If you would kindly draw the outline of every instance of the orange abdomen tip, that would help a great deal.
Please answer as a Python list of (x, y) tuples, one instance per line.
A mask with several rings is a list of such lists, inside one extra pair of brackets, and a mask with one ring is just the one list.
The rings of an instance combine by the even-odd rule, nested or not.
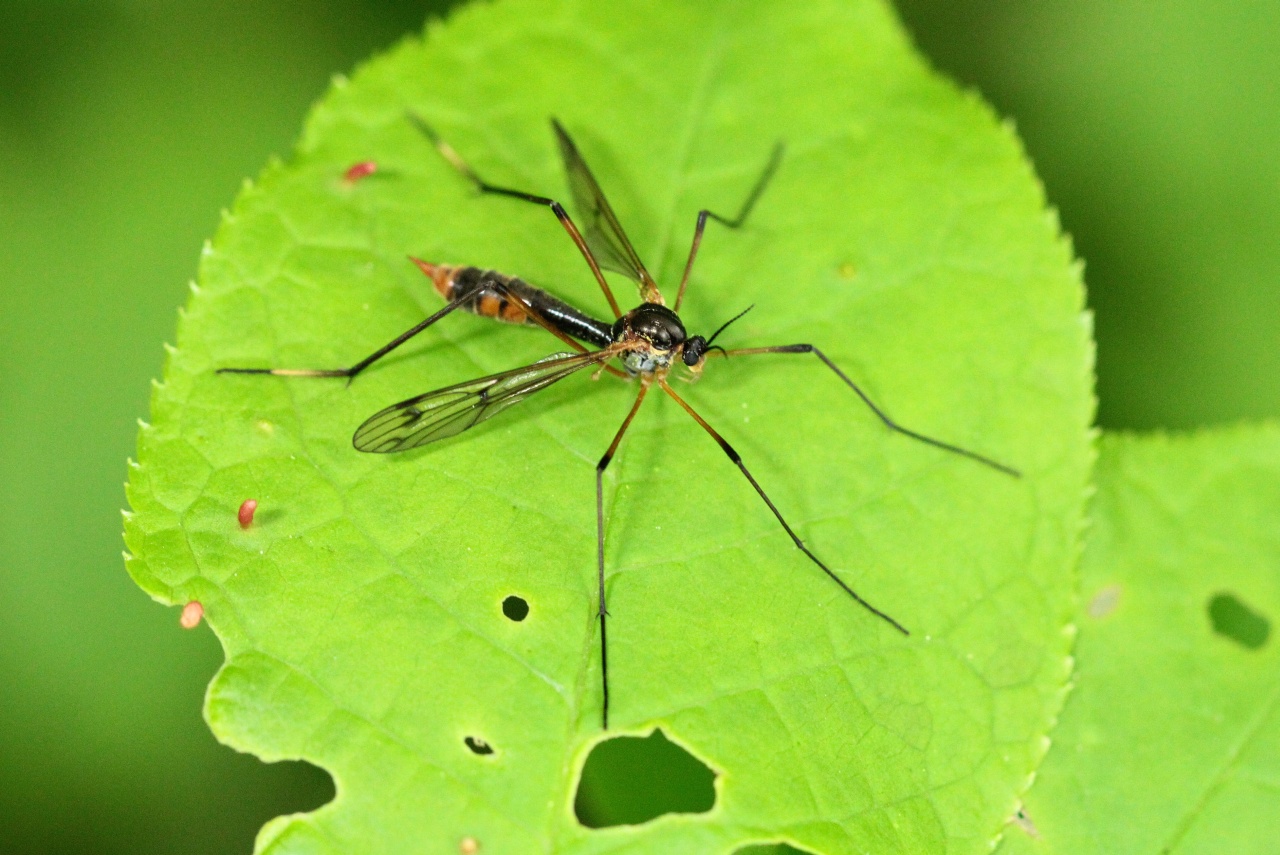
[(438, 293), (447, 300), (452, 300), (453, 296), (452, 276), (459, 268), (452, 265), (440, 265), (432, 264), (416, 257), (410, 255), (410, 260), (418, 266), (420, 270), (432, 280)]

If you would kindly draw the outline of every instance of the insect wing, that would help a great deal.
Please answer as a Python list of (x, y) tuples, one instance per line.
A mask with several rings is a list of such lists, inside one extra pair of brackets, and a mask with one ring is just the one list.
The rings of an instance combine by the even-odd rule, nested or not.
[(363, 452), (388, 453), (408, 450), (459, 434), (535, 393), (583, 368), (605, 362), (614, 354), (610, 349), (580, 354), (556, 354), (527, 366), (443, 388), (397, 403), (373, 415), (358, 428), (353, 438), (354, 447)]
[(571, 138), (559, 122), (553, 119), (552, 123), (558, 139), (569, 185), (579, 217), (583, 218), (585, 240), (600, 266), (622, 274), (641, 284), (651, 284), (653, 280), (641, 262), (598, 184)]

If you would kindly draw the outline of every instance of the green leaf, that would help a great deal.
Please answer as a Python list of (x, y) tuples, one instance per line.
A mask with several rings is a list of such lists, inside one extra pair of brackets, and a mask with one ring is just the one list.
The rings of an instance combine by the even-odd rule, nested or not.
[(1082, 566), (1083, 591), (1076, 681), (1025, 809), (1038, 837), (1014, 827), (1001, 847), (1001, 853), (1268, 853), (1276, 851), (1275, 809), (1280, 781), (1280, 651), (1274, 634), (1280, 607), (1280, 540), (1274, 522), (1280, 514), (1280, 427), (1226, 428), (1188, 436), (1107, 436), (1102, 444), (1092, 528)]
[[(296, 154), (245, 189), (206, 254), (130, 477), (129, 569), (142, 588), (166, 603), (199, 599), (228, 656), (209, 692), (206, 715), (219, 739), (268, 759), (303, 756), (334, 774), (339, 795), (329, 807), (269, 824), (258, 849), (275, 852), (453, 852), (470, 835), (488, 852), (728, 852), (745, 843), (787, 842), (814, 852), (984, 852), (995, 838), (1037, 765), (1068, 674), (1068, 620), (1090, 453), (1091, 354), (1077, 267), (1013, 134), (982, 104), (929, 73), (881, 2), (512, 3), (470, 5), (337, 85), (312, 114)], [(802, 538), (852, 586), (914, 631), (908, 639), (857, 606), (800, 554), (718, 447), (665, 395), (651, 395), (606, 476), (611, 732), (644, 735), (658, 728), (717, 772), (715, 808), (632, 827), (588, 831), (572, 815), (577, 773), (601, 734), (593, 470), (635, 396), (635, 384), (575, 377), (456, 439), (406, 455), (357, 454), (349, 437), (368, 414), (417, 392), (522, 364), (564, 348), (543, 332), (454, 315), (354, 382), (214, 374), (223, 365), (349, 365), (441, 305), (406, 254), (515, 272), (596, 313), (606, 307), (582, 260), (548, 211), (508, 199), (477, 196), (404, 119), (417, 110), (490, 181), (565, 196), (548, 115), (573, 132), (650, 269), (672, 294), (699, 207), (733, 212), (780, 138), (788, 144), (784, 163), (745, 229), (709, 228), (681, 317), (705, 334), (749, 304), (756, 308), (725, 335), (728, 346), (816, 342), (902, 423), (1018, 465), (1020, 480), (890, 432), (811, 355), (714, 360), (687, 398), (732, 442)], [(372, 157), (380, 172), (353, 185), (341, 179), (346, 166)], [(501, 602), (514, 593), (531, 606), (523, 622), (504, 618)], [(260, 502), (253, 526), (241, 531), (235, 509), (248, 497)], [(494, 749), (473, 754), (468, 736)]]
[(1280, 383), (1258, 381), (1280, 376), (1275, 319), (1280, 316), (1280, 289), (1273, 285), (1280, 262), (1279, 162), (1274, 143), (1280, 136), (1280, 95), (1274, 85), (1280, 30), (1280, 4), (1194, 2), (1130, 3), (1111, 0), (993, 3), (988, 0), (895, 0), (923, 52), (962, 81), (979, 89), (1001, 112), (1016, 117), (1019, 130), (1089, 269), (1089, 305), (1097, 315), (1097, 345), (1106, 355), (1098, 373), (1099, 423), (1109, 429), (1187, 428), (1280, 414)]

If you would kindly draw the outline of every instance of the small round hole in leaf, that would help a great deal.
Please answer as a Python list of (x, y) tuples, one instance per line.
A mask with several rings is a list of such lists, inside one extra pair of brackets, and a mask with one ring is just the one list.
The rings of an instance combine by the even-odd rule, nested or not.
[(1255, 650), (1261, 648), (1269, 638), (1270, 626), (1267, 618), (1249, 607), (1233, 594), (1226, 592), (1220, 592), (1210, 599), (1208, 606), (1208, 613), (1215, 632), (1228, 638), (1247, 648)]
[(507, 596), (503, 601), (502, 606), (503, 614), (512, 621), (517, 622), (523, 621), (529, 614), (530, 608), (527, 601), (520, 597), (515, 595)]
[(472, 752), (478, 755), (490, 755), (494, 753), (494, 749), (484, 740), (473, 736), (467, 736), (463, 741)]
[(714, 772), (682, 747), (668, 740), (660, 729), (645, 737), (621, 736), (596, 744), (584, 764), (573, 807), (580, 823), (589, 828), (640, 824), (670, 813), (705, 813), (715, 805)]

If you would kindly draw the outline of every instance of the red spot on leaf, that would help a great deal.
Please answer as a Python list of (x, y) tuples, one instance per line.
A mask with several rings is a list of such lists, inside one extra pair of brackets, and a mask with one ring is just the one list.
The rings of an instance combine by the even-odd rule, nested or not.
[(245, 529), (249, 528), (253, 524), (254, 516), (258, 504), (256, 500), (250, 499), (242, 503), (238, 511), (238, 518), (240, 526)]
[(377, 172), (377, 165), (375, 161), (369, 160), (359, 162), (354, 164), (347, 169), (344, 174), (344, 179), (350, 183), (354, 183)]

